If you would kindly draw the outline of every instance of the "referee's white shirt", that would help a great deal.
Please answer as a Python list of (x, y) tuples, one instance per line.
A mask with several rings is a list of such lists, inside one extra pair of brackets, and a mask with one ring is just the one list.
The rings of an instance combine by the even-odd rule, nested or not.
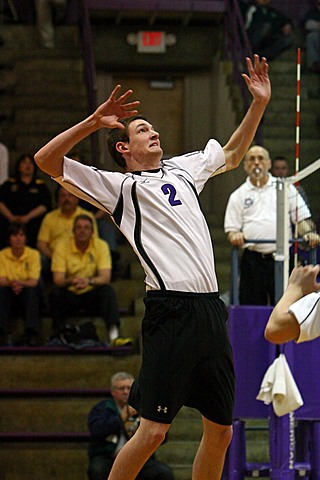
[(205, 293), (218, 291), (218, 285), (216, 276), (212, 243), (208, 227), (200, 207), (198, 196), (209, 178), (225, 171), (225, 156), (222, 148), (216, 140), (210, 139), (203, 151), (194, 152), (162, 161), (160, 170), (131, 173), (110, 172), (84, 165), (65, 157), (63, 176), (54, 179), (69, 191), (108, 212), (111, 217), (128, 240), (139, 258), (146, 275), (146, 288), (156, 290), (168, 290)]
[[(276, 240), (277, 206), (276, 178), (270, 174), (267, 183), (262, 187), (255, 187), (248, 176), (244, 183), (230, 195), (226, 209), (224, 223), (224, 229), (226, 233), (230, 232), (241, 231), (246, 239), (255, 240)], [(291, 225), (311, 217), (310, 210), (301, 196), (297, 191), (295, 187), (291, 185), (289, 197), (289, 213), (290, 219), (289, 225), (290, 231), (289, 238), (291, 238)], [(275, 252), (275, 243), (246, 243), (243, 247), (265, 254)]]

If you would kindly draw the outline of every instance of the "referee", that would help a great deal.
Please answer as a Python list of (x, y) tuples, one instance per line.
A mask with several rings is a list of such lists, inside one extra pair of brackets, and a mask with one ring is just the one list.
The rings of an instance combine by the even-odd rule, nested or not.
[[(142, 417), (139, 429), (118, 455), (109, 476), (109, 480), (133, 480), (147, 460), (163, 441), (173, 419), (183, 405), (198, 409), (203, 417), (203, 436), (193, 464), (193, 480), (217, 480), (221, 478), (226, 451), (232, 436), (232, 418), (234, 394), (234, 376), (232, 356), (226, 328), (227, 311), (219, 296), (210, 234), (199, 204), (198, 197), (209, 178), (237, 167), (250, 145), (270, 98), (271, 92), (266, 59), (255, 55), (253, 63), (247, 58), (248, 75), (242, 74), (253, 100), (243, 120), (224, 147), (211, 138), (203, 150), (163, 160), (158, 131), (145, 118), (136, 115), (139, 102), (126, 103), (131, 90), (119, 96), (120, 86), (115, 87), (108, 100), (86, 119), (55, 137), (34, 156), (38, 166), (69, 190), (110, 214), (113, 220), (131, 244), (137, 254), (146, 274), (145, 316), (142, 323), (143, 353), (140, 374), (132, 386), (129, 401)], [(64, 156), (79, 142), (100, 128), (109, 128), (109, 150), (124, 172), (109, 172), (81, 164)]]

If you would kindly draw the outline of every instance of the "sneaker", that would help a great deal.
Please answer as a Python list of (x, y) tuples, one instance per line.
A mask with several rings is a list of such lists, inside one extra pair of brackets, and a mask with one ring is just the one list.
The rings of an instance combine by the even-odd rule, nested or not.
[(132, 346), (134, 342), (133, 338), (129, 337), (124, 337), (126, 338), (117, 337), (119, 338), (114, 339), (112, 343), (112, 346), (118, 347), (127, 346)]

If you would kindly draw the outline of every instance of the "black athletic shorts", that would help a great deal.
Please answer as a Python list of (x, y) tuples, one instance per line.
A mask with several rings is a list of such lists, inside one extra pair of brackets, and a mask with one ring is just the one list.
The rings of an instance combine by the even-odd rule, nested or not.
[(140, 414), (143, 418), (162, 423), (170, 424), (183, 405), (198, 409), (205, 418), (222, 425), (231, 425), (234, 400), (234, 375), (232, 351), (227, 332), (226, 322), (227, 318), (227, 309), (217, 293), (189, 293), (169, 291), (150, 291), (144, 301), (146, 308), (145, 316), (142, 323), (142, 339), (143, 345), (141, 370), (131, 389), (129, 402)]

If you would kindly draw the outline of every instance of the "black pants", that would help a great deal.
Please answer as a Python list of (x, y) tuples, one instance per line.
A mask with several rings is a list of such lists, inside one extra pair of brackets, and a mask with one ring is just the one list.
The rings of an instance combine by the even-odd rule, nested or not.
[[(158, 461), (152, 456), (144, 465), (135, 480), (173, 480), (173, 475), (171, 470), (169, 466), (162, 462)], [(100, 455), (90, 459), (87, 473), (89, 480), (104, 480), (108, 479), (114, 460), (106, 457), (104, 455)]]
[(52, 319), (52, 328), (54, 333), (58, 332), (59, 328), (64, 326), (68, 315), (72, 316), (83, 313), (100, 316), (103, 318), (107, 328), (113, 325), (119, 326), (119, 310), (116, 295), (114, 289), (109, 285), (98, 286), (87, 292), (82, 294), (75, 294), (67, 288), (55, 287), (51, 290), (49, 295), (50, 311)]
[(25, 332), (30, 331), (35, 333), (39, 333), (40, 327), (40, 314), (41, 294), (41, 290), (39, 286), (34, 287), (24, 287), (18, 296), (15, 294), (10, 287), (0, 287), (0, 330), (6, 334), (10, 315), (12, 312), (17, 313), (21, 310), (23, 316)]
[(239, 296), (239, 303), (242, 305), (275, 305), (275, 290), (274, 267), (274, 260), (272, 254), (264, 255), (263, 254), (245, 249), (242, 256), (240, 269), (241, 273), (240, 277)]

